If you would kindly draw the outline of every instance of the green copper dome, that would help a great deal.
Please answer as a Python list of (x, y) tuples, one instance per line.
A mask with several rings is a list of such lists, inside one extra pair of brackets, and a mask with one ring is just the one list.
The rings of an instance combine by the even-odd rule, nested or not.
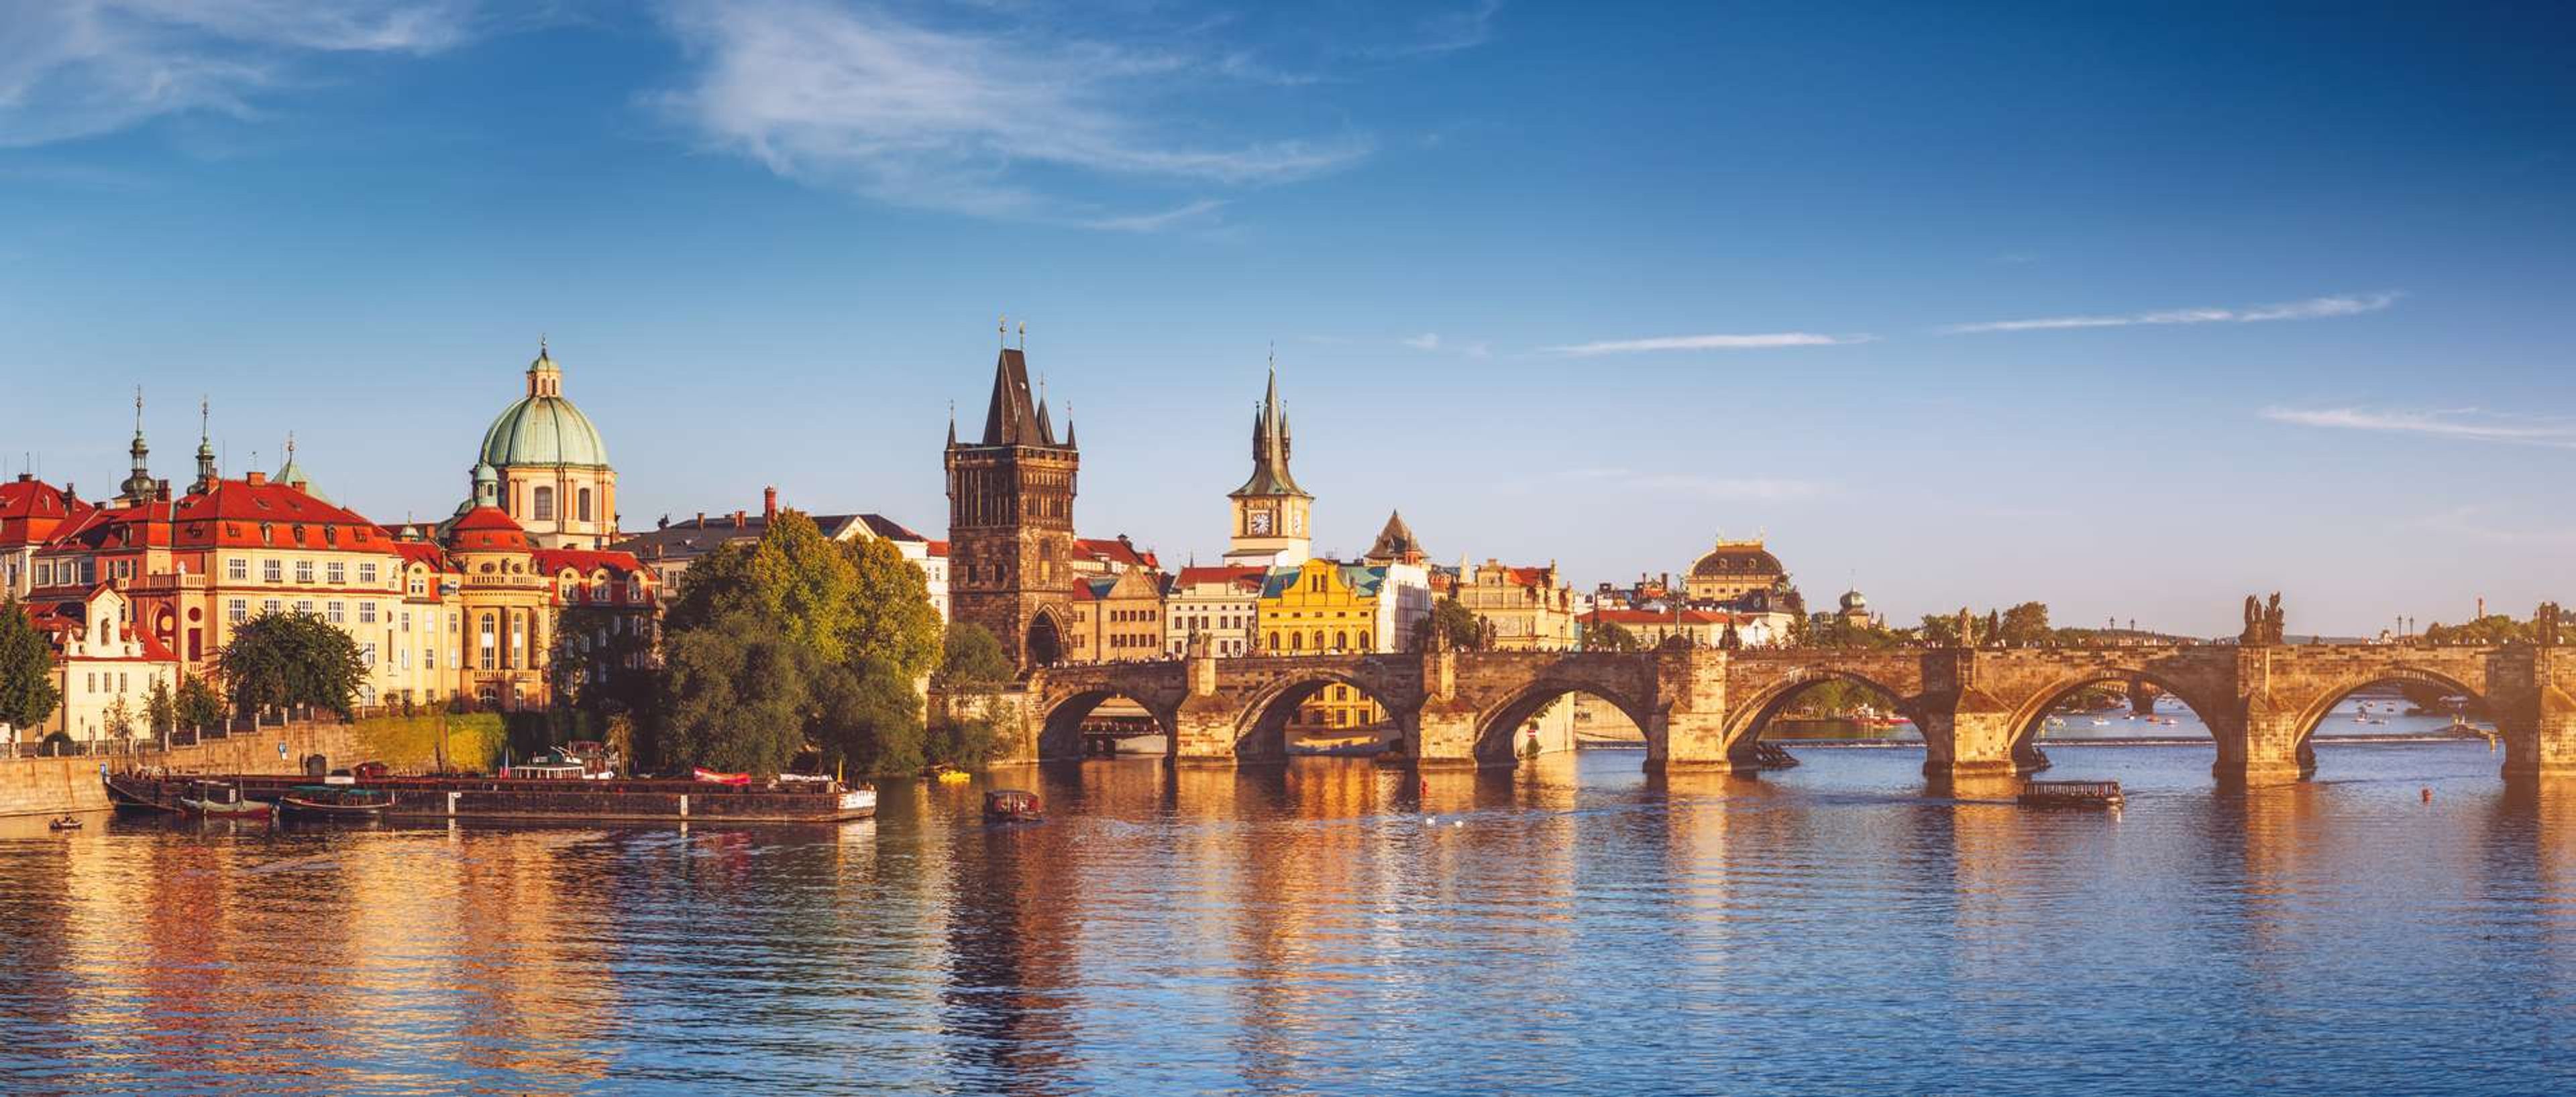
[(562, 372), (541, 345), (540, 356), (529, 366), (527, 394), (500, 413), (486, 432), (479, 460), (500, 468), (557, 465), (606, 467), (608, 460), (603, 440), (588, 418), (561, 393)]

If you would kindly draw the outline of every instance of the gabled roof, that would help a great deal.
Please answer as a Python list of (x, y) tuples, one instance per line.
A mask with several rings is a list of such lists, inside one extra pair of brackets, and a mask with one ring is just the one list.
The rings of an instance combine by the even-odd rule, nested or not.
[(633, 554), (621, 551), (560, 548), (535, 550), (532, 554), (535, 570), (544, 574), (555, 574), (567, 568), (585, 576), (602, 569), (621, 576), (631, 575), (644, 571), (643, 565)]
[(1255, 565), (1218, 565), (1214, 566), (1188, 566), (1180, 570), (1174, 584), (1175, 591), (1195, 586), (1223, 584), (1231, 586), (1241, 593), (1259, 593), (1268, 569)]
[(1076, 538), (1073, 547), (1074, 553), (1123, 568), (1141, 567), (1159, 570), (1159, 562), (1153, 552), (1137, 550), (1127, 539), (1106, 539)]
[(1365, 558), (1371, 560), (1397, 561), (1427, 556), (1420, 543), (1398, 512), (1391, 511), (1390, 516)]

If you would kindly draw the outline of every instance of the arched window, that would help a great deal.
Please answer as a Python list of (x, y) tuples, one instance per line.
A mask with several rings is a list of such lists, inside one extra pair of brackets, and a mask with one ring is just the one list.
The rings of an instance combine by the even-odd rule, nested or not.
[(1304, 650), (1304, 634), (1300, 633), (1290, 633), (1291, 649), (1300, 651)]
[(1364, 651), (1371, 650), (1369, 632), (1363, 631), (1358, 634), (1358, 650)]
[(1274, 631), (1267, 634), (1267, 645), (1268, 649), (1274, 652), (1280, 650), (1281, 643), (1279, 634)]
[(554, 517), (554, 495), (553, 488), (549, 486), (538, 486), (533, 489), (532, 512), (532, 519), (536, 521), (551, 521)]
[(1335, 634), (1334, 649), (1338, 651), (1349, 650), (1349, 634), (1345, 631), (1337, 631)]
[(1326, 633), (1320, 629), (1316, 629), (1313, 634), (1313, 645), (1316, 650), (1321, 651), (1326, 650)]
[(585, 523), (592, 520), (592, 490), (587, 487), (578, 489), (576, 500), (576, 519)]

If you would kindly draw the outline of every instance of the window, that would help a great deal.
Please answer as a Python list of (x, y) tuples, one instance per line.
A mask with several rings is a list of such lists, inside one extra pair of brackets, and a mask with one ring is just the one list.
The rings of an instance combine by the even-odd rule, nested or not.
[(48, 562), (40, 562), (36, 568), (35, 586), (52, 586), (53, 566)]
[(238, 582), (246, 582), (249, 578), (248, 558), (235, 556), (227, 559), (226, 564), (226, 578), (231, 581)]
[(379, 574), (378, 565), (374, 562), (360, 562), (358, 569), (359, 581), (362, 585), (372, 586), (379, 582)]
[(273, 528), (270, 523), (262, 522), (259, 527), (259, 534), (262, 545), (274, 544)]
[(262, 560), (262, 578), (264, 582), (276, 583), (283, 581), (283, 566), (281, 561), (274, 559)]
[(377, 665), (378, 649), (377, 644), (371, 641), (361, 645), (360, 651), (362, 662), (367, 668), (373, 668)]
[(239, 624), (248, 621), (248, 604), (246, 599), (237, 598), (229, 600), (227, 607), (227, 616), (230, 623)]
[(375, 624), (378, 618), (377, 605), (370, 601), (363, 601), (358, 604), (358, 619), (361, 624)]
[(340, 561), (331, 561), (325, 565), (326, 582), (333, 586), (345, 586), (347, 577), (347, 567), (345, 563)]
[(314, 581), (314, 573), (313, 562), (308, 559), (298, 559), (295, 563), (295, 580), (298, 585), (311, 585)]
[(481, 670), (497, 670), (497, 620), (494, 614), (487, 612), (481, 616), (479, 624), (479, 654)]
[[(325, 618), (327, 622), (336, 625), (345, 623), (345, 612), (344, 603), (334, 600), (325, 603)], [(310, 603), (301, 603), (306, 606)]]
[(592, 521), (592, 492), (590, 488), (579, 488), (576, 497), (576, 520), (584, 522)]
[(538, 521), (551, 521), (554, 517), (554, 494), (551, 486), (536, 486), (533, 491), (532, 519)]
[(282, 604), (280, 600), (272, 598), (263, 600), (262, 605), (262, 615), (269, 615), (281, 612)]
[(314, 611), (314, 602), (310, 600), (298, 600), (295, 605), (297, 614), (311, 615)]

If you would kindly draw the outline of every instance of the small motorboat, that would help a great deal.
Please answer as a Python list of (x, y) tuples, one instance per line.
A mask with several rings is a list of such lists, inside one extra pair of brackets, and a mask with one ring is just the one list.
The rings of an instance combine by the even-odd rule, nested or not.
[(83, 821), (74, 816), (66, 815), (49, 821), (49, 830), (58, 832), (79, 830), (84, 827)]
[(1037, 822), (1043, 818), (1040, 800), (1034, 793), (1022, 790), (992, 790), (985, 793), (983, 809), (984, 817), (988, 822), (1003, 823)]
[(751, 784), (752, 778), (748, 772), (721, 772), (698, 767), (692, 769), (692, 779), (698, 782), (721, 784), (738, 787), (746, 787)]
[(196, 780), (177, 798), (181, 811), (191, 815), (220, 818), (265, 818), (273, 814), (274, 804), (244, 799), (238, 787), (223, 781)]
[(2022, 807), (2061, 808), (2116, 809), (2124, 806), (2125, 800), (2118, 781), (2027, 781), (2018, 795), (2017, 801)]
[(380, 818), (391, 806), (390, 796), (383, 790), (343, 785), (303, 785), (290, 788), (277, 801), (277, 811), (286, 816), (311, 819), (342, 819), (347, 820)]
[(934, 781), (943, 784), (961, 784), (971, 782), (972, 774), (960, 769), (942, 767), (934, 773)]

